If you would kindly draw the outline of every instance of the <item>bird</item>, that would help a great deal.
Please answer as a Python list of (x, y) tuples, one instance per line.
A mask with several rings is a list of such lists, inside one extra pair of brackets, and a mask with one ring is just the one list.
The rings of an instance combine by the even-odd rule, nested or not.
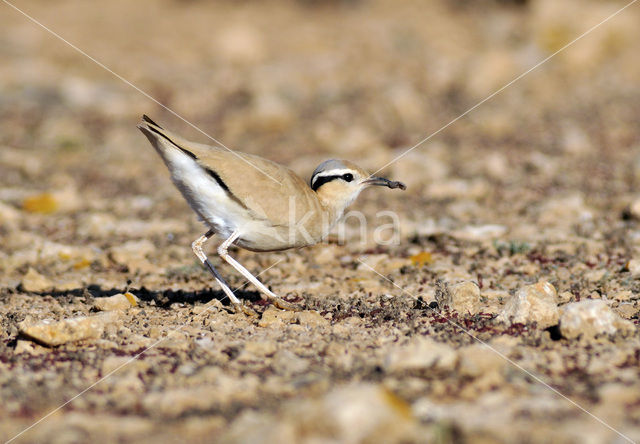
[(310, 246), (322, 241), (362, 190), (371, 186), (406, 189), (404, 183), (370, 175), (365, 170), (346, 160), (328, 159), (316, 167), (308, 184), (289, 168), (267, 159), (227, 148), (191, 142), (159, 125), (144, 114), (137, 127), (147, 138), (167, 166), (172, 180), (190, 206), (209, 230), (192, 243), (193, 252), (211, 274), (228, 298), (236, 312), (241, 311), (251, 315), (252, 310), (242, 304), (203, 251), (204, 244), (215, 235), (223, 239), (217, 250), (219, 256), (241, 274), (260, 291), (262, 297), (279, 309), (298, 310), (294, 305), (282, 300), (227, 252), (231, 244), (253, 252), (270, 252)]

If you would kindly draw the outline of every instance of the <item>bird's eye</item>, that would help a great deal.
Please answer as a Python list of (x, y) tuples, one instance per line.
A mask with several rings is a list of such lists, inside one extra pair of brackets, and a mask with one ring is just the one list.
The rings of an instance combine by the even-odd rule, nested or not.
[(349, 182), (353, 181), (354, 177), (353, 174), (349, 173), (345, 174), (341, 177), (347, 182)]

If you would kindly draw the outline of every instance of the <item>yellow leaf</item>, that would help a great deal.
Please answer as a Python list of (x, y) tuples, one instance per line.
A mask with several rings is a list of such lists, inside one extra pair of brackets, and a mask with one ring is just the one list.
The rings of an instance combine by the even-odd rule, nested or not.
[(137, 303), (136, 298), (133, 294), (129, 292), (125, 292), (124, 295), (130, 303), (133, 306), (137, 306)]
[(22, 204), (22, 208), (26, 211), (34, 213), (41, 213), (46, 214), (55, 212), (58, 208), (58, 203), (55, 199), (51, 193), (43, 193), (25, 199)]
[(74, 264), (73, 267), (76, 270), (85, 268), (91, 265), (91, 261), (90, 261), (87, 259), (82, 259)]
[(64, 261), (67, 261), (71, 259), (71, 255), (69, 253), (61, 251), (61, 252), (58, 253), (59, 258)]
[(421, 252), (417, 254), (410, 257), (410, 259), (413, 265), (421, 267), (425, 265), (429, 264), (433, 261), (432, 256), (430, 252)]

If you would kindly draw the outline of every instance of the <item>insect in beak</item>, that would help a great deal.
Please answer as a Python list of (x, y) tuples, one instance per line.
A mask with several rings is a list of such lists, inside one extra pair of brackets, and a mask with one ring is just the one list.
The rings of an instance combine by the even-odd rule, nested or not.
[(362, 182), (367, 185), (385, 186), (392, 189), (399, 188), (405, 191), (406, 187), (404, 183), (397, 181), (392, 181), (388, 179), (380, 177), (372, 177)]

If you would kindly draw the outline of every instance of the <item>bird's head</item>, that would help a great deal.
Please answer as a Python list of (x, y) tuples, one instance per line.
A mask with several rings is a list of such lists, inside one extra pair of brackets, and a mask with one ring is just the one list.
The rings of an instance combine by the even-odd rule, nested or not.
[(384, 186), (390, 188), (394, 188), (407, 189), (403, 183), (369, 175), (366, 171), (352, 163), (344, 160), (330, 159), (322, 163), (316, 168), (311, 177), (310, 183), (310, 187), (315, 191), (322, 202), (337, 209), (339, 214), (354, 201), (362, 190), (371, 186)]

